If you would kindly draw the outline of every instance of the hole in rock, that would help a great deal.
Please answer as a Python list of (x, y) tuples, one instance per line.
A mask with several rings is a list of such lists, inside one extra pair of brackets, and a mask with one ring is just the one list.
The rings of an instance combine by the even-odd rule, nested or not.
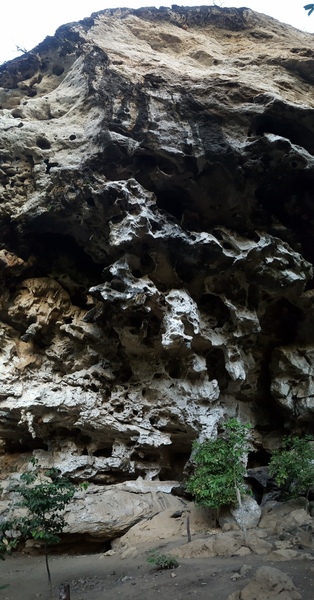
[(249, 484), (253, 495), (256, 501), (260, 504), (265, 493), (274, 486), (270, 479), (268, 469), (268, 465), (272, 454), (267, 451), (262, 449), (257, 451), (249, 452), (248, 456), (247, 471), (247, 477), (245, 477), (245, 481)]
[(90, 478), (89, 481), (100, 484), (104, 485), (108, 485), (122, 483), (129, 480), (137, 480), (139, 473), (129, 473), (126, 468), (125, 471), (113, 470), (103, 470), (98, 472), (95, 476)]
[(53, 66), (53, 70), (52, 71), (54, 75), (58, 76), (62, 75), (64, 71), (64, 67), (56, 64), (56, 65)]
[(209, 317), (213, 318), (216, 322), (216, 327), (223, 327), (226, 322), (230, 322), (230, 314), (229, 310), (224, 303), (222, 299), (218, 296), (211, 294), (203, 294), (199, 301), (199, 306), (200, 310), (207, 314)]
[(223, 241), (222, 244), (223, 248), (227, 250), (233, 250), (233, 248), (231, 244), (225, 241)]
[(250, 469), (256, 468), (262, 466), (266, 466), (269, 464), (271, 456), (269, 452), (264, 449), (262, 449), (257, 451), (249, 452), (248, 457), (247, 468)]
[[(311, 171), (291, 172), (291, 169), (285, 171), (284, 175), (280, 175), (279, 171), (270, 178), (255, 191), (255, 196), (261, 206), (265, 211), (265, 221), (269, 223), (269, 215), (273, 215), (289, 230), (294, 232), (294, 238), (302, 244), (302, 253), (305, 259), (313, 263), (314, 261), (314, 251), (312, 241), (312, 231), (311, 229), (314, 218), (313, 191), (314, 181)], [(274, 180), (276, 177), (276, 186), (274, 186)], [(296, 250), (301, 251), (297, 246)], [(287, 240), (291, 245), (291, 240)]]
[(174, 358), (174, 359), (170, 360), (168, 364), (165, 367), (166, 372), (169, 374), (170, 378), (175, 379), (179, 379), (185, 375), (186, 369), (182, 361), (182, 360)]
[(93, 452), (93, 456), (96, 457), (104, 457), (108, 458), (112, 456), (112, 446), (108, 446), (110, 447), (105, 447), (99, 448), (95, 451)]
[(253, 131), (255, 130), (256, 134), (261, 136), (265, 133), (270, 133), (289, 139), (294, 144), (304, 147), (309, 153), (314, 154), (314, 149), (313, 132), (308, 128), (302, 125), (301, 119), (296, 118), (296, 114), (291, 114), (291, 116), (283, 117), (276, 111), (276, 114), (263, 114), (256, 117), (253, 126)]
[(182, 481), (183, 477), (183, 471), (186, 464), (190, 457), (190, 453), (180, 452), (175, 452), (170, 454), (169, 459), (169, 465), (163, 465), (160, 470), (159, 477), (161, 481), (173, 480), (178, 481)]
[(146, 269), (145, 271), (146, 275), (148, 273), (155, 268), (155, 264), (154, 261), (150, 255), (146, 250), (144, 247), (145, 246), (144, 243), (142, 247), (141, 260), (141, 265)]
[[(73, 428), (73, 429), (61, 426), (57, 426), (52, 432), (54, 437), (59, 437), (60, 439), (71, 440), (75, 441), (76, 445), (80, 445), (85, 446), (91, 442), (91, 438), (83, 433), (81, 431), (79, 428)], [(59, 414), (58, 416), (62, 419), (63, 415)]]
[(156, 231), (160, 231), (162, 229), (162, 225), (159, 223), (155, 221), (150, 221), (150, 227), (152, 232), (155, 233)]
[(222, 350), (218, 348), (213, 348), (206, 352), (206, 363), (209, 380), (217, 379), (221, 385), (222, 381), (227, 380), (227, 373), (225, 367), (225, 361), (224, 354)]
[(126, 282), (122, 281), (122, 280), (115, 277), (111, 280), (111, 287), (112, 289), (120, 292), (124, 292), (126, 290), (127, 286)]
[(125, 359), (123, 363), (123, 359), (122, 358), (121, 367), (119, 373), (119, 378), (122, 383), (127, 383), (131, 378), (133, 376), (133, 372), (131, 368), (126, 362), (126, 360)]
[(21, 109), (17, 108), (11, 111), (11, 115), (15, 118), (23, 118), (23, 113)]
[(187, 319), (188, 318), (182, 317), (182, 323), (184, 326), (184, 331), (185, 335), (194, 337), (193, 336), (194, 334), (194, 328), (193, 324)]
[(290, 344), (294, 342), (297, 335), (299, 324), (304, 318), (302, 310), (297, 307), (292, 305), (287, 299), (280, 299), (267, 307), (263, 316), (260, 321), (262, 332), (268, 339), (273, 340), (282, 344)]
[(157, 380), (162, 378), (163, 377), (163, 373), (156, 373), (153, 375), (153, 379), (157, 379)]
[[(111, 542), (100, 538), (98, 539), (92, 536), (76, 534), (64, 534), (64, 533), (59, 536), (61, 541), (57, 544), (53, 544), (49, 545), (49, 553), (54, 555), (63, 554), (75, 555), (80, 554), (84, 555), (87, 554), (95, 554), (101, 552), (105, 552), (111, 548)], [(40, 555), (44, 552), (43, 548), (38, 550), (34, 547), (32, 550), (32, 554)]]
[(188, 284), (192, 283), (192, 282), (196, 277), (198, 273), (197, 272), (196, 267), (187, 265), (186, 262), (180, 261), (178, 261), (175, 266), (175, 270), (177, 274), (181, 281)]
[(156, 203), (158, 207), (166, 212), (171, 214), (179, 220), (182, 218), (184, 211), (184, 207), (189, 201), (189, 197), (187, 193), (181, 188), (172, 188), (174, 189), (164, 190), (156, 193), (157, 197), (157, 201)]
[(30, 452), (36, 449), (39, 449), (47, 451), (48, 450), (48, 446), (42, 439), (38, 438), (33, 438), (29, 436), (25, 437), (20, 440), (5, 440), (5, 453), (10, 454), (21, 454)]
[(131, 456), (130, 459), (133, 461), (135, 461), (143, 463), (152, 463), (157, 464), (160, 462), (160, 458), (159, 453), (139, 453), (138, 451), (134, 451)]
[(154, 316), (152, 316), (149, 321), (148, 323), (147, 336), (148, 343), (150, 339), (159, 336), (161, 326), (161, 322), (158, 317)]
[(254, 477), (249, 476), (244, 478), (246, 483), (249, 485), (252, 494), (254, 499), (255, 499), (258, 504), (261, 504), (262, 500), (265, 490), (263, 484)]
[(142, 313), (138, 312), (135, 312), (130, 316), (129, 321), (129, 326), (133, 329), (135, 333), (138, 333), (143, 322), (144, 315)]
[(59, 163), (57, 162), (51, 162), (47, 159), (45, 159), (44, 162), (46, 165), (46, 173), (49, 173), (52, 168), (59, 166)]
[[(134, 173), (136, 173), (136, 178), (143, 187), (153, 191), (157, 196), (159, 188), (167, 183), (169, 186), (169, 175), (175, 175), (178, 170), (176, 164), (172, 161), (166, 158), (160, 156), (140, 155), (136, 157), (134, 165)], [(158, 174), (158, 178), (156, 178), (156, 171)]]
[(24, 237), (23, 242), (23, 248), (20, 248), (21, 255), (26, 261), (30, 255), (35, 255), (37, 259), (28, 276), (43, 277), (53, 273), (54, 277), (69, 294), (74, 304), (85, 307), (86, 301), (86, 293), (89, 287), (98, 283), (101, 278), (102, 266), (95, 263), (89, 255), (81, 248), (73, 237), (69, 235), (63, 235), (46, 231), (42, 233), (34, 231)]
[(69, 140), (73, 141), (74, 140), (75, 140), (77, 136), (75, 134), (71, 134), (69, 137)]
[(41, 138), (37, 138), (36, 143), (36, 145), (40, 148), (44, 150), (50, 149), (51, 147), (51, 145), (49, 141), (45, 138), (43, 137), (39, 137)]

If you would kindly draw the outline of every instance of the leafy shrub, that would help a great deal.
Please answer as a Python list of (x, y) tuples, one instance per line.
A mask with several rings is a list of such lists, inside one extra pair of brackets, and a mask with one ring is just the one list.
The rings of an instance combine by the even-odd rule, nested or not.
[(148, 555), (147, 561), (154, 569), (159, 570), (164, 570), (178, 568), (179, 564), (175, 557), (169, 555), (159, 554), (158, 551), (153, 551)]
[(224, 425), (224, 433), (216, 439), (193, 444), (194, 452), (192, 456), (195, 463), (195, 471), (187, 483), (186, 489), (195, 496), (196, 503), (207, 508), (219, 510), (222, 506), (235, 505), (239, 502), (239, 497), (247, 492), (243, 479), (246, 472), (244, 460), (249, 448), (247, 439), (250, 425), (242, 424), (235, 419), (231, 419)]
[(306, 436), (301, 438), (290, 436), (285, 436), (280, 449), (273, 452), (269, 466), (269, 472), (274, 477), (277, 484), (283, 491), (286, 496), (295, 497), (302, 495), (308, 496), (310, 488), (314, 486), (314, 436)]

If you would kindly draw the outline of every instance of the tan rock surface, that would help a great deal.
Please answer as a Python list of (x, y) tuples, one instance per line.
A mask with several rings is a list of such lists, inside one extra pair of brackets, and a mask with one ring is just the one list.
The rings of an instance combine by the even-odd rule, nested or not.
[(192, 536), (210, 529), (213, 525), (213, 521), (205, 510), (195, 507), (193, 503), (185, 504), (181, 500), (181, 505), (176, 511), (173, 507), (159, 512), (156, 516), (145, 519), (131, 527), (127, 533), (118, 539), (113, 541), (113, 548), (118, 549), (126, 547), (131, 547), (142, 543), (153, 542), (178, 536), (187, 537), (187, 518), (189, 518), (190, 528), (190, 532)]

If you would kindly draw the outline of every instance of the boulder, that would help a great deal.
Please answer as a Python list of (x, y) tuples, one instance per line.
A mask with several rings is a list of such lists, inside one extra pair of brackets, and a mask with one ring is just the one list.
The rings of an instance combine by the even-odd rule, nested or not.
[(214, 540), (213, 547), (214, 552), (218, 556), (230, 556), (234, 555), (236, 551), (238, 551), (243, 544), (244, 540), (243, 538), (243, 534), (239, 532), (227, 532), (216, 535)]
[(186, 544), (184, 544), (169, 551), (168, 554), (172, 555), (179, 558), (210, 558), (216, 556), (216, 553), (214, 549), (214, 538), (208, 538), (206, 539), (198, 539)]
[(301, 554), (296, 551), (291, 549), (279, 549), (271, 552), (268, 556), (267, 559), (273, 562), (276, 561), (280, 562), (283, 561), (289, 561), (297, 558), (301, 558)]
[(246, 544), (249, 549), (254, 553), (260, 555), (269, 554), (273, 548), (272, 544), (264, 539), (261, 538), (252, 531), (252, 533), (250, 530), (246, 536)]
[(69, 506), (65, 514), (66, 526), (64, 533), (79, 533), (88, 540), (95, 538), (102, 541), (111, 540), (120, 536), (141, 520), (146, 520), (168, 509), (171, 513), (184, 510), (185, 504), (183, 500), (158, 490), (158, 482), (151, 482), (144, 493), (141, 485), (139, 492), (135, 492), (134, 481), (131, 492), (125, 484), (102, 487), (90, 485), (86, 491), (77, 493), (74, 501)]
[(262, 567), (257, 570), (254, 577), (241, 591), (237, 591), (228, 596), (228, 600), (300, 600), (301, 596), (297, 591), (292, 579), (285, 573), (275, 568), (270, 567)]
[(303, 548), (314, 548), (314, 542), (313, 536), (314, 532), (314, 518), (305, 510), (303, 508), (294, 510), (289, 514), (286, 517), (283, 521), (277, 521), (276, 533), (281, 540), (289, 540), (294, 546)]
[(284, 526), (285, 523), (289, 521), (291, 513), (301, 510), (303, 513), (297, 513), (298, 524), (301, 524), (308, 521), (308, 515), (307, 511), (308, 505), (308, 501), (302, 497), (300, 498), (294, 499), (283, 502), (271, 501), (266, 503), (263, 507), (261, 517), (259, 524), (260, 528), (270, 529), (274, 532), (276, 532), (278, 527)]
[(252, 496), (248, 496), (248, 495), (242, 498), (242, 507), (238, 507), (227, 509), (222, 510), (219, 516), (219, 523), (222, 528), (226, 523), (235, 523), (242, 529), (248, 529), (257, 527), (261, 517), (262, 512), (260, 507), (256, 500)]

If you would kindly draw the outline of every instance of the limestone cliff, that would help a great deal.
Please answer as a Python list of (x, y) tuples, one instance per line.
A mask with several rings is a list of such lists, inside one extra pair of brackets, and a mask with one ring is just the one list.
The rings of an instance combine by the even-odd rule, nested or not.
[(153, 480), (150, 488), (164, 495), (167, 480), (181, 481), (194, 439), (216, 435), (219, 424), (230, 415), (253, 424), (254, 434), (249, 466), (263, 463), (283, 432), (298, 429), (309, 431), (313, 427), (314, 395), (314, 307), (313, 303), (314, 163), (314, 63), (313, 36), (245, 8), (177, 7), (105, 10), (81, 22), (63, 26), (32, 51), (0, 67), (0, 337), (0, 430), (2, 441), (1, 473), (4, 478), (34, 451), (48, 464), (52, 462), (75, 480), (89, 479), (95, 492), (121, 489), (131, 479)]

